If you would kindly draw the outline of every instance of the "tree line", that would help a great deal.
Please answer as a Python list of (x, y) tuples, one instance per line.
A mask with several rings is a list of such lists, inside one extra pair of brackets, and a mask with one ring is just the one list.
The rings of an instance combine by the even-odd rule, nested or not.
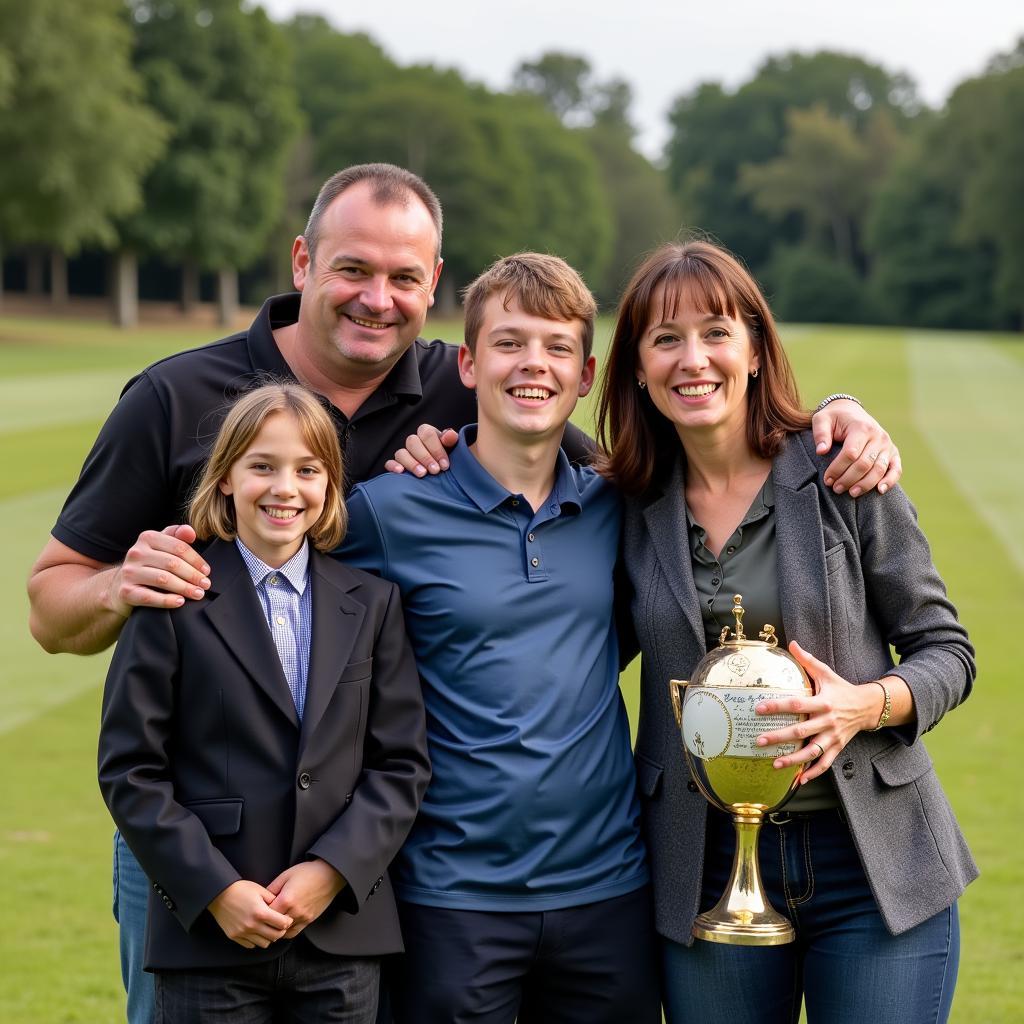
[(992, 328), (1021, 327), (1024, 322), (1024, 135), (1024, 43), (957, 88), (941, 111), (924, 106), (911, 79), (854, 56), (827, 52), (771, 57), (735, 91), (708, 82), (678, 97), (669, 114), (671, 133), (662, 162), (653, 163), (637, 150), (628, 82), (599, 78), (581, 55), (551, 52), (519, 65), (505, 91), (494, 91), (434, 65), (398, 66), (370, 36), (340, 32), (318, 16), (299, 15), (284, 24), (237, 0), (36, 0), (30, 5), (0, 0), (0, 244), (3, 254), (21, 255), (38, 279), (44, 254), (54, 302), (68, 297), (67, 260), (84, 250), (108, 252), (118, 319), (129, 323), (136, 313), (138, 261), (155, 260), (177, 269), (179, 297), (185, 308), (198, 300), (200, 281), (214, 279), (223, 314), (229, 318), (238, 299), (238, 271), (255, 298), (291, 286), (287, 255), (320, 183), (341, 166), (375, 159), (399, 163), (422, 175), (439, 193), (446, 215), (442, 308), (455, 308), (457, 290), (497, 256), (525, 248), (557, 252), (579, 268), (604, 304), (613, 304), (638, 257), (662, 241), (697, 230), (739, 253), (766, 285), (783, 319)]

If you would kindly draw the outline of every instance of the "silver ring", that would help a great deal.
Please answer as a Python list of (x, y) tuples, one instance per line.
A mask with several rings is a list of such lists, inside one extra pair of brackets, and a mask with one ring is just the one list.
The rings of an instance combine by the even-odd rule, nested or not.
[(873, 463), (878, 459), (878, 452), (868, 452), (867, 455), (868, 459)]

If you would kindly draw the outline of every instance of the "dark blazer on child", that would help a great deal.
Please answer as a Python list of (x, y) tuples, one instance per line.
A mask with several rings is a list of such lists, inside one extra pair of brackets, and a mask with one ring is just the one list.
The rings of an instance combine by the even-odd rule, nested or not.
[(195, 969), (251, 963), (280, 956), (290, 939), (248, 951), (226, 937), (205, 907), (224, 889), (239, 878), (266, 884), (288, 866), (318, 856), (336, 868), (348, 883), (325, 912), (302, 932), (319, 950), (345, 956), (375, 956), (401, 951), (401, 935), (387, 868), (411, 827), (430, 775), (422, 696), (396, 586), (311, 550), (312, 630), (304, 719), (300, 722), (255, 587), (234, 543), (216, 540), (204, 551), (213, 585), (204, 599), (173, 610), (136, 609), (122, 632), (106, 679), (99, 746), (99, 782), (114, 820), (151, 881), (145, 966), (149, 969)]

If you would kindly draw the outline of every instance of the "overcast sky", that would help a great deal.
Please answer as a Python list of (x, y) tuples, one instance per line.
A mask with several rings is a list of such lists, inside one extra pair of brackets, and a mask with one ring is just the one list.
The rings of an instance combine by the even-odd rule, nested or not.
[(981, 71), (992, 54), (1011, 49), (1024, 33), (1024, 0), (698, 0), (529, 0), (500, 4), (464, 0), (383, 0), (374, 4), (343, 4), (335, 0), (260, 0), (273, 18), (283, 21), (297, 11), (318, 11), (342, 31), (369, 33), (398, 63), (428, 62), (458, 69), (467, 77), (498, 89), (507, 88), (515, 65), (554, 48), (584, 55), (601, 78), (620, 76), (634, 88), (633, 117), (641, 129), (640, 145), (652, 156), (660, 151), (668, 132), (665, 114), (676, 96), (707, 80), (733, 87), (748, 79), (766, 56), (795, 49), (806, 52), (827, 48), (860, 55), (893, 71), (904, 71), (914, 79), (924, 101), (939, 106), (958, 82)]

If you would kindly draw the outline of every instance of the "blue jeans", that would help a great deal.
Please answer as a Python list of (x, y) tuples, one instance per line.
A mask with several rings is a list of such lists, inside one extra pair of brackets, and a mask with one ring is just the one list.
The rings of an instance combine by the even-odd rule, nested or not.
[(119, 833), (115, 831), (113, 853), (113, 915), (119, 925), (121, 969), (122, 977), (127, 995), (126, 1016), (128, 1024), (153, 1024), (155, 1016), (154, 987), (153, 976), (143, 970), (148, 898), (150, 883), (137, 860)]
[[(941, 1024), (948, 1019), (959, 962), (959, 926), (956, 904), (898, 937), (890, 934), (882, 921), (846, 824), (837, 810), (790, 817), (787, 823), (763, 825), (759, 845), (760, 867), (770, 903), (795, 923), (796, 942), (776, 947), (742, 947), (696, 940), (688, 947), (663, 939), (663, 993), (667, 1024), (797, 1024), (803, 998), (809, 1024), (886, 1024)], [(710, 909), (725, 891), (735, 846), (731, 821), (722, 813), (710, 810), (701, 909)]]

